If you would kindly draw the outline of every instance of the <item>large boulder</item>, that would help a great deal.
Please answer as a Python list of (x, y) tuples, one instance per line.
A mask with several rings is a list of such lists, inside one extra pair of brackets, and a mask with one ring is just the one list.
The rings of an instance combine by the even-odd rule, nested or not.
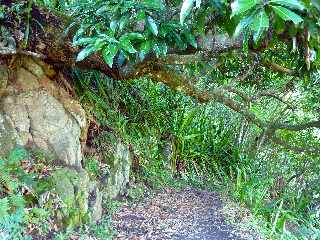
[[(78, 102), (63, 88), (56, 83), (66, 81), (60, 75), (55, 73), (49, 66), (38, 60), (28, 57), (22, 57), (15, 66), (14, 72), (9, 74), (8, 66), (0, 65), (0, 146), (6, 145), (6, 149), (0, 150), (0, 157), (4, 157), (7, 152), (16, 145), (27, 146), (33, 146), (39, 148), (59, 164), (80, 168), (82, 157), (80, 140), (85, 135), (86, 123), (85, 113)], [(6, 144), (9, 138), (11, 144)]]
[(10, 95), (2, 99), (2, 110), (5, 116), (9, 118), (13, 124), (17, 134), (17, 143), (24, 146), (29, 144), (33, 144), (63, 164), (70, 166), (81, 167), (81, 157), (80, 138), (81, 130), (78, 123), (71, 114), (67, 112), (63, 105), (59, 101), (44, 90), (38, 91), (33, 90), (33, 91), (24, 92), (14, 96)]

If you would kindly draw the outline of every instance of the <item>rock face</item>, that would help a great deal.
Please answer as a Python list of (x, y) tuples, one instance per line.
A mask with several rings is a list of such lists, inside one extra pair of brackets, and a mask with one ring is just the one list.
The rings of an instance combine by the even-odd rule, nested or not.
[[(66, 91), (48, 78), (53, 76), (57, 77), (50, 68), (43, 63), (38, 63), (31, 58), (22, 58), (20, 64), (16, 68), (14, 77), (9, 79), (9, 74), (6, 66), (1, 65), (0, 73), (0, 145), (7, 145), (4, 150), (0, 150), (0, 157), (4, 155), (16, 144), (24, 146), (34, 146), (39, 148), (54, 160), (60, 164), (80, 168), (82, 158), (80, 141), (82, 130), (86, 128), (86, 120), (84, 111), (79, 104), (73, 99), (69, 95)], [(10, 139), (11, 144), (7, 144), (7, 139)]]
[(77, 101), (70, 96), (68, 87), (62, 75), (58, 74), (49, 66), (39, 60), (28, 57), (16, 57), (13, 66), (0, 59), (0, 158), (4, 159), (17, 145), (29, 148), (37, 148), (46, 155), (46, 159), (51, 159), (56, 166), (50, 176), (51, 189), (47, 189), (46, 193), (53, 193), (61, 199), (67, 207), (58, 218), (63, 221), (66, 226), (76, 226), (87, 220), (96, 221), (102, 217), (102, 199), (110, 199), (125, 193), (128, 184), (131, 164), (131, 154), (128, 146), (123, 143), (113, 134), (107, 132), (103, 140), (103, 146), (98, 158), (108, 169), (99, 183), (90, 179), (86, 171), (82, 167), (81, 141), (85, 140), (87, 136), (87, 130), (85, 112)]

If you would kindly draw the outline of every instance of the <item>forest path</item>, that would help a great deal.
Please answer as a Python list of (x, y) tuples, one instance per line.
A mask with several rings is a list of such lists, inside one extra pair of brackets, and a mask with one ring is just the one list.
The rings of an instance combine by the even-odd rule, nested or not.
[(239, 231), (226, 222), (221, 210), (222, 208), (222, 202), (218, 194), (214, 192), (200, 191), (193, 188), (187, 188), (180, 190), (170, 188), (166, 188), (156, 193), (154, 197), (146, 198), (141, 202), (131, 206), (127, 205), (123, 205), (113, 216), (113, 227), (118, 233), (114, 239), (117, 240), (172, 240), (231, 240), (258, 239), (250, 234)]

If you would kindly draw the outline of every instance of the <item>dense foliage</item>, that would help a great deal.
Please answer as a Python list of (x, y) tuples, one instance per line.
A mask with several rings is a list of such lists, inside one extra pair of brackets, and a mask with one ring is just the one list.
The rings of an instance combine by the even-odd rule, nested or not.
[[(0, 17), (4, 19), (7, 12), (17, 13), (21, 21), (32, 23), (31, 9), (37, 5), (71, 19), (64, 34), (71, 34), (73, 46), (79, 49), (76, 60), (81, 63), (93, 56), (102, 57), (111, 72), (108, 76), (98, 72), (83, 72), (77, 69), (73, 73), (73, 83), (83, 105), (92, 116), (92, 120), (101, 131), (112, 130), (132, 147), (137, 161), (134, 166), (139, 178), (157, 185), (179, 177), (195, 181), (227, 186), (228, 193), (251, 209), (256, 216), (264, 220), (269, 236), (286, 239), (317, 239), (320, 235), (319, 203), (320, 195), (319, 183), (320, 124), (319, 27), (320, 3), (316, 0), (237, 0), (233, 1), (219, 0), (202, 1), (198, 0), (171, 1), (129, 0), (114, 1), (90, 0), (67, 1), (29, 0), (3, 7)], [(94, 176), (100, 172), (95, 160), (88, 167)], [(104, 141), (98, 133), (94, 145), (99, 150)], [(28, 42), (28, 36), (33, 34), (25, 23), (24, 38)], [(9, 198), (3, 198), (0, 204), (8, 204)], [(163, 82), (172, 89), (154, 82)], [(10, 209), (17, 208), (13, 202)]]
[[(276, 145), (265, 142), (257, 148), (256, 144), (257, 138), (261, 133), (254, 125), (250, 125), (245, 119), (216, 103), (206, 104), (199, 104), (191, 98), (175, 92), (160, 84), (155, 84), (145, 79), (136, 80), (129, 83), (124, 83), (105, 78), (101, 79), (101, 73), (81, 73), (77, 72), (75, 77), (83, 105), (98, 121), (101, 133), (106, 130), (115, 132), (125, 141), (131, 145), (138, 161), (133, 167), (136, 178), (146, 181), (151, 186), (157, 186), (165, 184), (176, 184), (179, 178), (202, 187), (222, 187), (223, 191), (245, 204), (259, 218), (264, 221), (260, 224), (267, 229), (267, 235), (276, 239), (316, 239), (319, 235), (319, 212), (318, 205), (319, 189), (318, 185), (319, 175), (319, 156), (290, 152)], [(269, 111), (256, 110), (263, 114), (273, 115), (273, 110), (271, 106), (275, 103), (269, 102)], [(94, 144), (98, 150), (103, 143), (98, 135)]]

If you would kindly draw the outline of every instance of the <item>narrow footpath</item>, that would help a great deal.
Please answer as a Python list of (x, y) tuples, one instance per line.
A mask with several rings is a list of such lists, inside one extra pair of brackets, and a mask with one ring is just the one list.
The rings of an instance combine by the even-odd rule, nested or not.
[(255, 240), (260, 239), (248, 232), (238, 231), (232, 226), (226, 222), (221, 211), (222, 207), (222, 201), (217, 193), (205, 191), (201, 191), (191, 188), (187, 188), (180, 190), (168, 188), (157, 192), (155, 196), (148, 198), (132, 206), (124, 205), (113, 215), (113, 227), (118, 232), (114, 239), (117, 240), (207, 240), (246, 240), (250, 239)]

